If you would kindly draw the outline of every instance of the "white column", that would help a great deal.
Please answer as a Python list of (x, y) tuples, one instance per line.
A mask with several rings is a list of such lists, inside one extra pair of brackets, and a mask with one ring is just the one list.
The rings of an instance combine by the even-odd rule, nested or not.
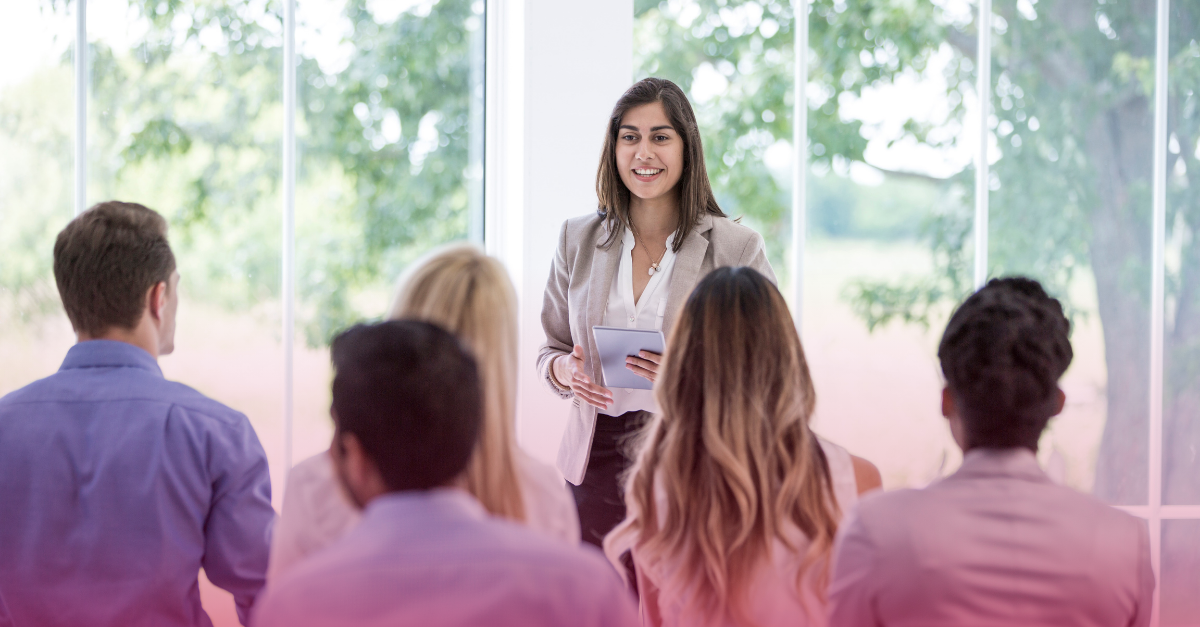
[(794, 64), (793, 109), (792, 240), (791, 273), (793, 318), (798, 332), (803, 333), (802, 323), (804, 299), (804, 265), (806, 245), (807, 210), (806, 183), (808, 157), (807, 108), (808, 56), (809, 0), (793, 0), (794, 22)]
[(987, 282), (988, 268), (989, 169), (988, 152), (990, 133), (988, 122), (990, 113), (991, 89), (990, 80), (991, 60), (992, 0), (979, 0), (977, 25), (978, 31), (976, 64), (977, 78), (977, 90), (980, 112), (979, 146), (976, 156), (974, 241), (975, 246), (974, 285), (977, 290)]
[(543, 293), (563, 220), (596, 211), (595, 177), (608, 116), (616, 100), (632, 81), (633, 0), (577, 3), (558, 0), (490, 0), (488, 10), (488, 68), (487, 228), (487, 249), (504, 260), (516, 284), (520, 309), (518, 432), (522, 444), (537, 457), (552, 462), (565, 422), (568, 405), (547, 391), (535, 372), (536, 351), (545, 339), (540, 322)]
[(294, 383), (293, 368), (293, 354), (295, 333), (294, 315), (295, 309), (295, 189), (296, 160), (295, 140), (296, 74), (295, 37), (295, 0), (284, 0), (283, 94), (282, 187), (283, 204), (282, 209), (282, 280), (280, 297), (282, 305), (283, 387), (283, 455), (285, 475), (292, 465)]
[(87, 208), (87, 153), (86, 149), (88, 82), (88, 44), (86, 23), (86, 10), (87, 0), (77, 0), (76, 5), (76, 28), (74, 61), (75, 91), (75, 196), (74, 208), (77, 216)]
[(1157, 0), (1154, 133), (1152, 216), (1151, 317), (1149, 380), (1149, 434), (1148, 457), (1150, 465), (1148, 476), (1149, 526), (1152, 562), (1156, 581), (1160, 584), (1155, 588), (1151, 625), (1157, 625), (1160, 610), (1162, 531), (1163, 409), (1164, 328), (1165, 294), (1164, 278), (1165, 220), (1168, 140), (1168, 57), (1170, 6), (1170, 0)]

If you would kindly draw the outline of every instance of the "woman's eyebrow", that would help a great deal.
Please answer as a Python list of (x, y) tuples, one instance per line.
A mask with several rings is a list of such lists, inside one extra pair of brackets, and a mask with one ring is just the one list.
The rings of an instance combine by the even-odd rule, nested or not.
[(662, 126), (657, 126), (650, 128), (651, 132), (662, 130), (670, 130), (674, 131), (675, 130), (672, 126), (668, 125), (660, 125)]

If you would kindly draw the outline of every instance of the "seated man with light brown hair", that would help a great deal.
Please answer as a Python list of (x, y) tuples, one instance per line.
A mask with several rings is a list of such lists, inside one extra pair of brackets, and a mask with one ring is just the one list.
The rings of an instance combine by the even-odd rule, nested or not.
[(139, 204), (113, 201), (98, 204), (72, 220), (58, 236), (54, 250), (54, 272), (62, 302), (78, 338), (56, 373), (0, 398), (0, 625), (4, 625), (4, 604), (15, 625), (45, 627), (203, 627), (212, 625), (201, 605), (197, 575), (202, 567), (212, 583), (232, 593), (243, 624), (264, 582), (273, 520), (267, 459), (248, 418), (186, 386), (164, 378), (157, 359), (173, 351), (179, 276), (167, 237), (167, 223), (159, 214)]

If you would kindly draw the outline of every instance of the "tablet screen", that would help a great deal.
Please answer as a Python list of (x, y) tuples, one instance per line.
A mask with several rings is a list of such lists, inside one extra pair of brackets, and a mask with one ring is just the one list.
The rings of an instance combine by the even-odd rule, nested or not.
[(638, 355), (639, 351), (644, 350), (660, 354), (664, 352), (664, 338), (661, 331), (618, 327), (593, 326), (592, 330), (600, 356), (605, 388), (652, 389), (652, 382), (634, 373), (626, 368), (626, 357)]

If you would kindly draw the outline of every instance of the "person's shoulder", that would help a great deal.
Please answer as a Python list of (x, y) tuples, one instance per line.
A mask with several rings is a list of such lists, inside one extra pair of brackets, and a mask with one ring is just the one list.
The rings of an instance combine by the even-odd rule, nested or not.
[(0, 409), (16, 406), (29, 402), (36, 402), (45, 400), (45, 392), (54, 385), (55, 378), (60, 376), (59, 372), (27, 384), (0, 397)]
[(603, 227), (605, 215), (597, 211), (593, 211), (588, 213), (570, 218), (564, 221), (564, 228), (570, 233), (592, 230)]
[(574, 545), (550, 538), (531, 529), (525, 525), (499, 518), (490, 518), (479, 523), (481, 534), (488, 536), (491, 544), (502, 558), (501, 562), (520, 563), (531, 570), (551, 578), (565, 577), (586, 579), (604, 573), (612, 572), (611, 566), (599, 551), (590, 545)]
[(708, 216), (712, 223), (713, 239), (717, 238), (730, 243), (748, 243), (755, 240), (762, 240), (761, 235), (754, 229), (728, 217)]
[(854, 507), (854, 514), (860, 524), (869, 527), (877, 526), (892, 527), (902, 526), (909, 520), (920, 520), (924, 515), (925, 510), (935, 506), (931, 493), (924, 489), (903, 488), (889, 491), (875, 491), (862, 495)]
[(538, 460), (518, 449), (516, 453), (516, 464), (518, 473), (524, 485), (539, 491), (558, 493), (564, 486), (564, 482), (557, 470), (553, 467)]
[(1051, 482), (1040, 485), (1044, 493), (1040, 497), (1040, 501), (1054, 504), (1053, 511), (1058, 512), (1060, 516), (1079, 520), (1083, 524), (1095, 529), (1105, 528), (1119, 530), (1129, 533), (1137, 533), (1137, 530), (1145, 525), (1144, 520), (1111, 505), (1094, 496), (1079, 491), (1070, 487)]
[(294, 481), (298, 484), (304, 484), (329, 480), (334, 477), (332, 463), (328, 450), (326, 450), (307, 458), (293, 466), (288, 474), (289, 482)]
[(523, 451), (518, 450), (516, 455), (518, 474), (521, 482), (525, 508), (526, 523), (530, 528), (573, 544), (579, 543), (579, 523), (575, 503), (562, 476), (557, 469), (534, 458)]
[(577, 249), (585, 242), (595, 242), (604, 233), (605, 225), (605, 215), (598, 212), (593, 212), (586, 214), (569, 218), (562, 223), (562, 236), (568, 248)]
[(222, 426), (240, 428), (249, 426), (248, 417), (243, 413), (207, 396), (184, 383), (163, 379), (160, 392), (162, 400), (167, 401), (190, 417)]

